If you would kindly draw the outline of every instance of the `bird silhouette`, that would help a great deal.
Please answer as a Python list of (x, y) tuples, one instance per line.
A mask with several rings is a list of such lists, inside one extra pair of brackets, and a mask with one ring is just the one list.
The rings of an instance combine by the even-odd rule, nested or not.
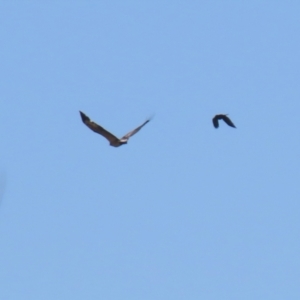
[(144, 123), (133, 130), (129, 132), (121, 138), (120, 139), (96, 123), (90, 120), (90, 118), (80, 111), (81, 118), (83, 123), (93, 131), (101, 135), (107, 139), (110, 143), (110, 145), (114, 147), (118, 147), (127, 143), (130, 137), (137, 133), (140, 129), (148, 123), (151, 119), (147, 119)]
[(217, 128), (219, 127), (219, 120), (222, 120), (229, 126), (236, 128), (236, 127), (230, 119), (226, 114), (218, 114), (217, 116), (216, 114), (212, 120), (214, 127)]

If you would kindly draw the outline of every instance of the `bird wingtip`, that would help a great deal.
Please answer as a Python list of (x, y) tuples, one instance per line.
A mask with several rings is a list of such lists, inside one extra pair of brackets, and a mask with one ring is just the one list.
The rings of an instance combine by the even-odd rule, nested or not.
[(90, 121), (89, 117), (84, 114), (83, 112), (79, 111), (80, 113), (81, 118), (83, 122)]
[(152, 113), (147, 119), (147, 121), (151, 121), (155, 116), (155, 113)]

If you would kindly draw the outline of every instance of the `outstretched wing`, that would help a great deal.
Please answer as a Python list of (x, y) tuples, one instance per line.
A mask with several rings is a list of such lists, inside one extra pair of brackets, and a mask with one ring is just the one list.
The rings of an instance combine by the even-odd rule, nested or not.
[(224, 115), (223, 114), (222, 118), (225, 123), (229, 126), (236, 128), (236, 127), (233, 123), (228, 116)]
[(216, 115), (212, 120), (214, 127), (217, 128), (219, 127), (218, 116)]
[(127, 140), (132, 136), (137, 133), (140, 129), (148, 123), (151, 119), (146, 120), (142, 125), (141, 125), (135, 129), (131, 131), (122, 137), (121, 139), (125, 139)]
[(80, 113), (83, 123), (93, 131), (101, 135), (106, 138), (109, 142), (112, 142), (118, 140), (118, 138), (99, 125), (96, 123), (90, 120), (90, 118), (80, 111)]

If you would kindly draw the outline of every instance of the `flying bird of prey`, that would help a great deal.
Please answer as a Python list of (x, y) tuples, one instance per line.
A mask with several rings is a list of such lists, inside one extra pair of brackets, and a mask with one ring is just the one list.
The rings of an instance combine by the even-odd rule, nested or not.
[(122, 145), (127, 143), (130, 137), (137, 133), (140, 129), (148, 123), (151, 119), (148, 119), (141, 125), (128, 133), (121, 138), (120, 139), (118, 138), (96, 123), (90, 120), (90, 118), (80, 111), (81, 118), (84, 124), (88, 127), (93, 131), (101, 135), (107, 139), (110, 143), (110, 145), (114, 147), (118, 147)]
[(212, 120), (214, 127), (217, 128), (219, 127), (219, 120), (222, 120), (229, 126), (236, 128), (232, 121), (230, 119), (226, 114), (219, 114), (215, 116)]

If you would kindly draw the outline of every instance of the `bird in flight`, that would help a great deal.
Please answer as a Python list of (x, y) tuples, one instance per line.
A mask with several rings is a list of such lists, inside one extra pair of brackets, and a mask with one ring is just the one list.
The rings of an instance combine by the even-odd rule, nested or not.
[(122, 145), (127, 143), (130, 137), (137, 133), (140, 129), (148, 123), (151, 119), (148, 119), (141, 125), (128, 133), (121, 138), (120, 139), (118, 138), (96, 123), (90, 120), (90, 118), (80, 111), (81, 118), (83, 123), (93, 131), (101, 135), (107, 139), (110, 143), (110, 145), (114, 147), (118, 147)]
[(219, 120), (222, 120), (229, 126), (236, 128), (232, 121), (230, 119), (226, 114), (218, 114), (217, 116), (216, 114), (212, 120), (214, 127), (217, 128), (219, 127)]

